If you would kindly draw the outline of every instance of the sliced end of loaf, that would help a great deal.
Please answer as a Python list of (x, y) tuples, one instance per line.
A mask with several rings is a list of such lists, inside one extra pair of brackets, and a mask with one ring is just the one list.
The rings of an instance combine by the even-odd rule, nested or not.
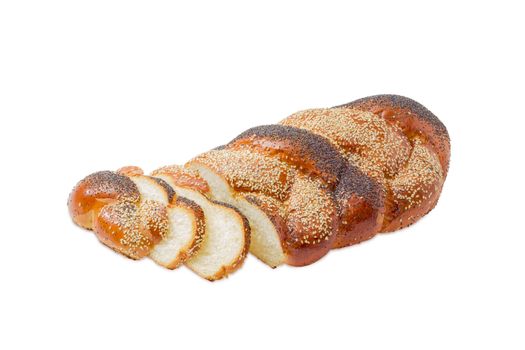
[(191, 257), (186, 263), (189, 268), (202, 277), (213, 281), (221, 278), (238, 269), (242, 264), (247, 254), (250, 240), (250, 227), (245, 217), (235, 209), (221, 203), (211, 201), (198, 191), (185, 187), (177, 186), (176, 179), (167, 174), (156, 174), (156, 176), (164, 180), (176, 191), (177, 195), (190, 199), (199, 205), (203, 210), (205, 221), (205, 232), (203, 240), (198, 252)]
[(236, 208), (248, 219), (251, 231), (251, 237), (250, 252), (265, 263), (273, 267), (275, 267), (285, 262), (286, 257), (281, 244), (281, 240), (277, 229), (271, 220), (261, 208), (254, 203), (250, 203), (241, 195), (236, 195), (224, 177), (219, 174), (206, 165), (194, 161), (189, 163), (188, 167), (199, 172), (200, 176), (206, 180), (210, 188), (211, 198), (218, 201), (226, 203)]

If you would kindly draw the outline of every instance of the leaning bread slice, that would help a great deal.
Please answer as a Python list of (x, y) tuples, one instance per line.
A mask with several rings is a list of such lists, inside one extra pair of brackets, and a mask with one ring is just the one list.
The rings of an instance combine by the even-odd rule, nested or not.
[(177, 166), (172, 166), (159, 169), (153, 172), (154, 176), (167, 182), (175, 191), (178, 195), (190, 199), (199, 205), (203, 209), (205, 220), (205, 235), (201, 246), (198, 252), (186, 262), (186, 266), (202, 277), (211, 280), (219, 279), (238, 269), (242, 264), (247, 254), (250, 242), (250, 230), (248, 222), (245, 217), (234, 208), (219, 202), (210, 201), (202, 192), (206, 193), (207, 189), (206, 183), (194, 173)]
[(176, 268), (189, 259), (197, 252), (204, 238), (205, 230), (204, 214), (200, 206), (188, 199), (180, 196), (177, 196), (172, 187), (162, 179), (143, 175), (141, 169), (133, 167), (128, 167), (118, 170), (122, 174), (126, 174), (136, 185), (140, 193), (142, 201), (148, 200), (159, 202), (166, 205), (168, 224), (166, 232), (163, 236), (161, 241), (154, 245), (149, 254), (150, 258), (160, 265), (170, 269)]
[[(260, 163), (260, 167), (255, 166), (247, 171), (251, 171), (255, 180), (280, 181), (280, 174), (275, 174), (271, 178), (257, 173), (264, 171), (266, 166), (262, 164), (266, 159), (257, 162), (257, 154), (245, 154), (241, 152), (232, 152), (221, 150), (208, 152), (190, 161), (187, 165), (188, 169), (198, 172), (207, 182), (210, 188), (210, 198), (226, 203), (235, 207), (248, 219), (251, 231), (251, 239), (250, 252), (269, 266), (275, 267), (286, 262), (287, 257), (281, 243), (280, 229), (275, 216), (264, 210), (264, 206), (258, 205), (257, 201), (252, 200), (235, 191), (224, 174), (234, 172), (253, 164)], [(278, 189), (279, 185), (276, 181), (275, 186), (269, 184), (268, 188)], [(260, 184), (254, 180), (249, 186), (257, 186)], [(273, 169), (278, 169), (277, 165), (272, 164)], [(227, 158), (221, 153), (228, 152)]]
[(141, 197), (141, 201), (152, 200), (167, 205), (176, 197), (175, 193), (171, 187), (165, 182), (161, 180), (152, 177), (141, 175), (129, 176), (129, 178), (134, 182), (138, 189), (140, 193)]
[(149, 255), (150, 258), (160, 265), (170, 269), (175, 269), (192, 257), (199, 249), (204, 238), (205, 232), (205, 223), (203, 209), (192, 201), (182, 197), (178, 197), (176, 201), (168, 206), (167, 210), (169, 223), (168, 232), (161, 242), (155, 246)]

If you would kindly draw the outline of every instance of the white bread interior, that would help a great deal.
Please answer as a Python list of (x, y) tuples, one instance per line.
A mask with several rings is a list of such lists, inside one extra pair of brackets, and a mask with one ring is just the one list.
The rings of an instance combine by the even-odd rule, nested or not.
[(139, 191), (141, 197), (141, 201), (151, 200), (160, 202), (165, 205), (169, 204), (168, 194), (166, 190), (152, 178), (145, 176), (140, 175), (138, 176), (131, 176), (129, 177), (136, 185)]
[(185, 264), (193, 271), (202, 277), (211, 280), (219, 279), (229, 272), (238, 267), (245, 257), (246, 241), (246, 230), (242, 216), (232, 208), (210, 201), (207, 197), (195, 190), (178, 186), (169, 175), (157, 174), (155, 176), (164, 180), (174, 189), (177, 194), (193, 201), (203, 209), (205, 220), (205, 232), (204, 239), (199, 250)]
[(249, 202), (241, 195), (236, 193), (228, 183), (224, 177), (214, 171), (209, 167), (203, 164), (196, 162), (190, 162), (187, 166), (191, 169), (198, 171), (199, 175), (207, 181), (211, 193), (210, 197), (215, 200), (229, 204), (237, 208), (249, 221), (251, 230), (251, 235), (250, 252), (262, 261), (271, 267), (275, 267), (285, 262), (285, 255), (282, 247), (280, 238), (274, 225), (265, 212), (255, 205)]
[[(192, 245), (194, 245), (197, 233), (197, 219), (194, 212), (191, 209), (181, 206), (174, 205), (167, 207), (169, 224), (168, 234), (152, 250), (149, 255), (150, 258), (160, 265), (172, 269), (178, 267), (191, 253)], [(150, 177), (141, 176), (130, 176), (130, 178), (137, 186), (141, 196), (141, 201), (150, 200), (158, 201), (165, 205), (169, 204), (168, 194), (165, 188)]]
[(197, 219), (195, 213), (189, 208), (181, 206), (168, 206), (169, 230), (167, 236), (159, 243), (154, 248), (148, 256), (158, 264), (167, 268), (172, 269), (176, 268), (182, 264), (186, 258), (192, 255), (191, 251), (194, 247), (197, 231)]

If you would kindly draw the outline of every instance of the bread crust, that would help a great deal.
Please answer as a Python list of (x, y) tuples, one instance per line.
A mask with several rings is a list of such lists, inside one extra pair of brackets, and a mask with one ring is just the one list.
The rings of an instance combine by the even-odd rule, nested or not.
[(334, 241), (333, 248), (341, 248), (362, 242), (375, 236), (380, 229), (382, 225), (384, 217), (384, 206), (385, 194), (381, 184), (365, 174), (356, 167), (349, 163), (335, 191), (335, 197), (337, 202), (339, 218), (338, 223), (336, 240)]
[[(183, 198), (177, 198), (175, 191), (163, 180), (143, 175), (142, 169), (134, 166), (120, 168), (117, 172), (105, 171), (92, 174), (80, 181), (70, 194), (68, 205), (73, 221), (84, 228), (92, 229), (99, 240), (112, 249), (132, 259), (141, 259), (150, 254), (154, 246), (160, 242), (168, 234), (168, 207), (182, 207), (192, 212), (195, 218), (195, 236), (176, 261), (169, 264), (168, 268), (175, 268), (197, 251), (204, 233), (204, 218), (202, 210), (198, 205), (191, 201)], [(138, 188), (132, 177), (142, 177), (151, 179), (152, 183), (156, 183), (165, 194), (167, 199), (167, 204), (142, 198)]]
[[(268, 125), (252, 128), (244, 132), (227, 144), (211, 152), (227, 152), (221, 157), (210, 156), (207, 162), (226, 178), (235, 190), (259, 205), (273, 222), (283, 240), (283, 250), (292, 257), (287, 238), (293, 230), (283, 228), (292, 222), (285, 209), (284, 219), (253, 195), (259, 193), (288, 203), (293, 194), (291, 190), (296, 177), (300, 174), (321, 179), (333, 192), (338, 210), (337, 237), (332, 244), (334, 248), (348, 246), (371, 238), (379, 232), (393, 231), (412, 224), (434, 207), (438, 199), (447, 172), (450, 150), (448, 134), (443, 124), (426, 108), (414, 101), (404, 97), (391, 95), (381, 95), (358, 100), (351, 103), (333, 108), (300, 112), (287, 118), (278, 125)], [(270, 164), (277, 161), (287, 168), (281, 178), (285, 179), (276, 185), (264, 179), (271, 176), (260, 174), (261, 164)], [(245, 157), (243, 167), (254, 170), (232, 171), (225, 163), (239, 164), (234, 155), (238, 152), (248, 153), (252, 159), (259, 153), (264, 155), (265, 160), (251, 160)], [(286, 183), (278, 192), (279, 197), (270, 191)], [(267, 185), (257, 186), (257, 179), (262, 179)]]
[(103, 207), (94, 222), (94, 231), (100, 241), (114, 250), (133, 259), (141, 259), (149, 255), (154, 246), (160, 242), (168, 233), (168, 219), (166, 207), (157, 201), (147, 200), (138, 204), (124, 201), (112, 203)]
[(92, 174), (79, 181), (70, 194), (68, 201), (68, 207), (70, 216), (75, 223), (80, 226), (87, 229), (92, 230), (94, 221), (97, 216), (99, 211), (106, 205), (118, 201), (122, 201), (138, 203), (140, 199), (140, 194), (136, 185), (127, 177), (111, 171), (100, 171)]
[[(272, 222), (281, 242), (281, 246), (286, 257), (284, 262), (289, 265), (296, 266), (305, 266), (318, 260), (328, 253), (331, 248), (336, 237), (334, 233), (337, 225), (337, 216), (335, 212), (335, 203), (331, 200), (324, 198), (323, 203), (326, 208), (320, 212), (309, 210), (310, 202), (308, 197), (292, 194), (286, 206), (273, 198), (258, 193), (245, 193), (244, 198), (253, 205), (257, 206)], [(325, 190), (321, 195), (330, 196), (330, 193)]]
[(203, 154), (189, 163), (201, 163), (210, 168), (229, 183), (231, 187), (251, 203), (258, 206), (272, 222), (281, 242), (281, 247), (286, 257), (285, 262), (290, 265), (303, 266), (317, 261), (329, 251), (335, 240), (338, 222), (337, 205), (330, 187), (335, 187), (341, 174), (346, 169), (346, 163), (340, 155), (325, 139), (300, 129), (278, 125), (258, 127), (247, 131), (225, 146)]
[(382, 117), (388, 122), (396, 125), (402, 128), (405, 134), (410, 138), (417, 135), (423, 138), (430, 143), (432, 149), (439, 157), (445, 179), (448, 172), (450, 156), (450, 138), (447, 130), (444, 124), (429, 110), (421, 104), (407, 97), (390, 94), (385, 94), (366, 97), (354, 101), (334, 108), (354, 108), (362, 110), (369, 111)]
[[(341, 247), (357, 243), (370, 238), (376, 233), (383, 217), (383, 194), (378, 182), (362, 172), (355, 166), (347, 161), (335, 147), (326, 138), (303, 129), (285, 125), (266, 125), (249, 129), (224, 146), (223, 149), (233, 149), (248, 148), (254, 152), (261, 152), (270, 157), (275, 157), (284, 162), (295, 169), (295, 174), (319, 179), (323, 182), (321, 186), (333, 191), (334, 197), (325, 201), (335, 202), (338, 212), (332, 223), (336, 238), (323, 243), (315, 254), (310, 252), (312, 245), (298, 246), (290, 243), (288, 236), (296, 236), (298, 230), (297, 225), (293, 224), (293, 216), (283, 219), (293, 228), (283, 234), (282, 225), (278, 226), (283, 238), (283, 247), (290, 258), (287, 263), (295, 265), (302, 265), (310, 263), (316, 260), (326, 253), (332, 247)], [(301, 229), (305, 231), (301, 240), (305, 240), (309, 230), (315, 230), (315, 226)], [(295, 191), (291, 190), (289, 196), (303, 196), (302, 191)], [(306, 211), (310, 203), (305, 203), (302, 211)], [(273, 219), (277, 222), (283, 221)]]
[(347, 166), (345, 159), (339, 153), (325, 138), (302, 129), (289, 126), (275, 124), (255, 127), (247, 130), (238, 136), (224, 147), (228, 149), (239, 149), (245, 147), (261, 152), (271, 157), (274, 157), (305, 174), (316, 177), (320, 177), (324, 182), (332, 188), (336, 185), (340, 178), (341, 174)]
[(434, 208), (438, 200), (448, 172), (450, 156), (450, 140), (448, 132), (445, 126), (434, 114), (421, 104), (407, 97), (396, 95), (377, 95), (360, 99), (341, 106), (343, 108), (355, 108), (371, 112), (385, 119), (388, 123), (401, 129), (410, 142), (412, 147), (411, 154), (404, 167), (388, 184), (389, 189), (385, 219), (381, 232), (390, 232), (411, 225)]
[(264, 194), (282, 201), (286, 200), (295, 175), (295, 169), (278, 159), (272, 158), (267, 156), (262, 153), (254, 152), (248, 148), (231, 149), (223, 148), (221, 149), (216, 149), (203, 153), (189, 161), (186, 165), (197, 164), (201, 164), (209, 168), (224, 179), (229, 185), (235, 193), (242, 194), (255, 192)]

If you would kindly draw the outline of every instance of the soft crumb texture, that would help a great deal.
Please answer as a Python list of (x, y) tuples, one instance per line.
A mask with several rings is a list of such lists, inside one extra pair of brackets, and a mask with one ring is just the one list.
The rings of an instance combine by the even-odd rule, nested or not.
[(160, 243), (155, 246), (149, 256), (157, 263), (168, 268), (177, 268), (183, 261), (183, 256), (191, 247), (194, 243), (197, 228), (195, 214), (189, 209), (182, 207), (173, 207), (168, 209), (169, 228), (168, 233)]
[(281, 264), (286, 260), (278, 230), (275, 226), (274, 222), (268, 216), (265, 211), (255, 204), (248, 201), (243, 197), (235, 194), (225, 178), (212, 170), (213, 169), (196, 161), (189, 163), (189, 167), (199, 172), (202, 177), (206, 179), (210, 187), (212, 199), (227, 203), (238, 208), (241, 212), (248, 220), (250, 227), (250, 252), (258, 258), (270, 266), (275, 267)]
[[(334, 235), (334, 225), (336, 217), (335, 202), (325, 184), (321, 179), (301, 174), (302, 170), (282, 161), (275, 159), (269, 154), (255, 152), (250, 149), (231, 149), (227, 148), (206, 153), (189, 162), (190, 166), (198, 169), (202, 177), (206, 178), (212, 190), (212, 195), (237, 207), (250, 221), (253, 235), (251, 252), (263, 261), (272, 266), (285, 262), (292, 265), (303, 265), (319, 259), (329, 250)], [(251, 157), (244, 157), (241, 167), (244, 171), (230, 172), (231, 164), (239, 164), (228, 157), (233, 154), (243, 155), (248, 153)], [(286, 181), (280, 181), (271, 174), (275, 174), (275, 168), (266, 168), (260, 164), (273, 164), (280, 164), (282, 170), (287, 174)], [(230, 194), (232, 190), (229, 185), (247, 180), (256, 182), (254, 186), (244, 186), (242, 192), (237, 189), (237, 194)], [(264, 177), (264, 185), (277, 184), (281, 186), (278, 193), (267, 189), (261, 191), (261, 183), (256, 183), (257, 177)], [(282, 204), (282, 208), (277, 210), (264, 197), (272, 198)], [(256, 198), (252, 194), (261, 194), (265, 196)], [(217, 152), (222, 155), (217, 157)]]
[(212, 280), (222, 277), (222, 274), (228, 269), (235, 269), (242, 258), (245, 242), (243, 222), (241, 218), (237, 217), (233, 221), (231, 211), (216, 207), (211, 206), (204, 209), (205, 215), (207, 219), (206, 224), (209, 230), (205, 236), (200, 251), (186, 263), (187, 266), (205, 278)]
[(145, 176), (133, 176), (129, 178), (136, 184), (141, 196), (142, 201), (149, 200), (156, 201), (162, 203), (166, 205), (170, 202), (168, 194), (164, 186), (152, 178)]
[[(262, 261), (270, 266), (275, 267), (283, 263), (285, 259), (283, 248), (276, 227), (275, 217), (282, 218), (284, 214), (277, 207), (265, 209), (260, 208), (266, 205), (270, 208), (275, 201), (272, 197), (261, 195), (267, 199), (261, 203), (255, 204), (244, 198), (238, 198), (232, 202), (249, 220), (252, 234), (251, 237), (250, 252)], [(267, 213), (273, 210), (278, 211), (270, 217)]]
[(201, 207), (204, 213), (205, 227), (205, 231), (198, 251), (185, 263), (189, 268), (202, 277), (211, 280), (219, 279), (240, 267), (246, 255), (249, 244), (249, 234), (247, 224), (239, 213), (235, 210), (221, 204), (212, 202), (199, 192), (191, 188), (182, 187), (177, 185), (178, 177), (172, 177), (170, 173), (163, 173), (157, 170), (156, 175), (164, 180), (172, 186), (179, 196), (190, 199)]

